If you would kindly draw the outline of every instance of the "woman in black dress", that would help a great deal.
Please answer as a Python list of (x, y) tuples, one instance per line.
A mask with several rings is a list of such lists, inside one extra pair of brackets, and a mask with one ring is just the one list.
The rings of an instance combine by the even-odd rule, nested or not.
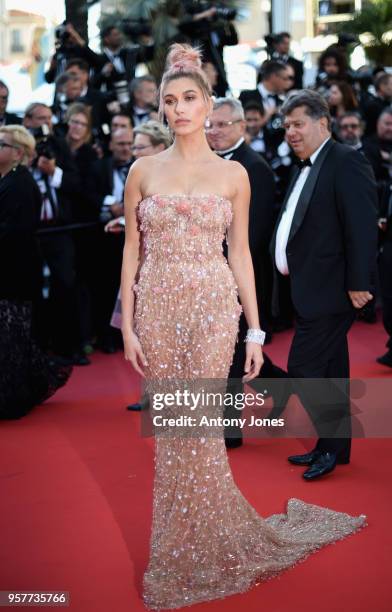
[(35, 233), (38, 226), (41, 207), (41, 194), (27, 166), (34, 155), (35, 141), (24, 127), (17, 125), (11, 125), (0, 128), (0, 333), (0, 418), (18, 418), (24, 415), (34, 406), (48, 398), (67, 381), (71, 371), (71, 367), (62, 367), (43, 353), (34, 342), (32, 335), (32, 303), (40, 289), (40, 259)]

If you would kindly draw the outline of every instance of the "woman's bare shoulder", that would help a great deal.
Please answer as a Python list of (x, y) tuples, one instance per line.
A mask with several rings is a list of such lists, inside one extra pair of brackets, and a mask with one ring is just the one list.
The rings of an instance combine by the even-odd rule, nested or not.
[(233, 160), (227, 160), (218, 157), (216, 169), (224, 178), (225, 184), (229, 187), (228, 189), (233, 197), (245, 184), (249, 183), (248, 174), (244, 166), (240, 162)]

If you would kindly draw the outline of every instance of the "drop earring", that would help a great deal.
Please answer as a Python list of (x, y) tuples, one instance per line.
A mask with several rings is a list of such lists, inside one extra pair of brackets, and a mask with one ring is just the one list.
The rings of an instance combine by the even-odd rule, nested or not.
[(209, 128), (211, 126), (211, 122), (209, 117), (207, 115), (205, 122), (204, 126), (206, 127), (204, 128)]

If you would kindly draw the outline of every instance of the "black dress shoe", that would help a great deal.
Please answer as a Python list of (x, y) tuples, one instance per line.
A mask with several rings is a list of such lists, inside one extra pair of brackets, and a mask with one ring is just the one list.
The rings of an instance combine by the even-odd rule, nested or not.
[[(327, 453), (317, 450), (319, 449), (313, 449), (311, 452), (301, 455), (288, 456), (288, 461), (295, 465), (303, 466), (308, 465), (312, 465), (318, 460), (321, 455)], [(348, 454), (341, 454), (336, 456), (337, 457), (336, 462), (338, 464), (348, 464), (350, 460)], [(332, 454), (331, 452), (327, 454)]]
[(243, 443), (243, 441), (242, 437), (238, 437), (240, 438), (225, 438), (225, 445), (227, 449), (231, 449), (240, 447)]
[(321, 453), (316, 449), (306, 454), (289, 456), (288, 459), (289, 462), (295, 465), (303, 466), (307, 465), (311, 465), (319, 458)]
[(378, 357), (376, 361), (381, 364), (392, 368), (392, 350), (390, 349), (389, 351), (382, 356)]
[(327, 452), (325, 453), (321, 453), (317, 460), (315, 460), (307, 470), (303, 474), (303, 478), (306, 480), (313, 480), (320, 477), (325, 475), (331, 472), (335, 469), (337, 462), (337, 458), (335, 454)]
[(73, 365), (78, 366), (84, 366), (89, 365), (92, 363), (91, 362), (85, 354), (81, 352), (77, 352), (72, 355), (71, 360)]
[(132, 411), (140, 411), (142, 410), (142, 406), (141, 403), (134, 403), (127, 406), (127, 410)]

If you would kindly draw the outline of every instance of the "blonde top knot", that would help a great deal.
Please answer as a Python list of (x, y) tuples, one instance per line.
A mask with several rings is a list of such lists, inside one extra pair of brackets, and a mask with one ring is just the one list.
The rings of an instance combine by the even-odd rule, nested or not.
[(191, 70), (202, 70), (202, 57), (200, 48), (186, 44), (174, 43), (170, 48), (166, 62), (166, 68), (170, 73)]

